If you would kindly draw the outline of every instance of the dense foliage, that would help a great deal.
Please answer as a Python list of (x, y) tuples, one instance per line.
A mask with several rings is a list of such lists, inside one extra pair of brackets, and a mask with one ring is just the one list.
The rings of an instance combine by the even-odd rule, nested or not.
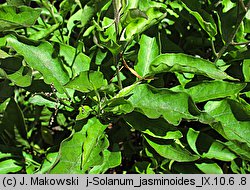
[(0, 6), (0, 173), (93, 173), (211, 173), (217, 174), (226, 173), (250, 173), (250, 21), (249, 0), (80, 0), (8, 0)]

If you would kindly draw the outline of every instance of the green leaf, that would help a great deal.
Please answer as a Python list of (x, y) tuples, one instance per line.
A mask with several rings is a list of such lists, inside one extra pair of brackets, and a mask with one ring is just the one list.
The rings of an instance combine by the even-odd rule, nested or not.
[(234, 3), (230, 0), (222, 0), (223, 9), (223, 13), (224, 13), (228, 11), (237, 5), (235, 4), (237, 3)]
[(7, 5), (20, 6), (24, 5), (29, 4), (31, 0), (7, 0)]
[(145, 116), (144, 115), (137, 112), (133, 112), (124, 116), (124, 118), (129, 125), (135, 129), (142, 132), (142, 133), (147, 134), (151, 136), (156, 138), (167, 139), (179, 139), (184, 136), (182, 134), (175, 126), (174, 126), (168, 123), (163, 119), (162, 118), (156, 119), (150, 119)]
[(0, 70), (3, 70), (3, 72), (0, 72), (0, 77), (1, 75), (4, 77), (10, 80), (15, 84), (18, 86), (22, 87), (26, 87), (31, 85), (32, 79), (32, 71), (29, 67), (25, 66), (22, 65), (22, 59), (19, 57), (8, 57), (4, 59), (0, 59)]
[[(122, 22), (124, 26), (128, 25), (129, 23), (136, 20), (140, 18), (143, 18), (148, 19), (148, 17), (144, 12), (137, 8), (130, 8), (132, 9), (128, 9), (126, 12), (126, 17), (125, 17), (122, 18)], [(123, 19), (124, 18), (124, 21)]]
[(189, 94), (195, 102), (203, 102), (209, 100), (220, 98), (224, 98), (229, 96), (233, 96), (237, 94), (246, 87), (246, 83), (237, 83), (222, 81), (203, 81), (197, 84), (197, 85), (190, 83), (186, 86), (191, 86), (190, 88), (186, 88), (184, 89), (180, 86), (175, 87), (170, 90), (173, 90), (179, 92), (185, 92)]
[(150, 167), (151, 165), (151, 163), (144, 161), (140, 162), (136, 162), (133, 167), (135, 171), (136, 172), (140, 174), (154, 174), (156, 173), (152, 170), (154, 169)]
[[(73, 28), (76, 26), (77, 27), (84, 27), (91, 19), (94, 15), (95, 11), (94, 7), (88, 6), (90, 5), (85, 5), (83, 9), (80, 9), (74, 14), (70, 17), (67, 23), (67, 28), (69, 32), (68, 36), (70, 36)], [(81, 22), (81, 24), (77, 24), (77, 22)]]
[(59, 28), (60, 24), (58, 23), (55, 24), (47, 28), (40, 30), (39, 31), (34, 33), (29, 36), (29, 39), (36, 40), (41, 40), (48, 37), (49, 35)]
[(0, 134), (3, 134), (3, 131), (7, 131), (11, 138), (15, 139), (16, 135), (15, 132), (15, 128), (16, 128), (23, 139), (27, 139), (26, 126), (25, 127), (24, 117), (22, 112), (20, 108), (14, 99), (10, 99), (10, 100), (4, 113), (4, 115), (2, 121), (1, 123), (0, 121)]
[(141, 76), (143, 77), (148, 73), (150, 65), (153, 59), (159, 55), (159, 48), (158, 46), (155, 38), (151, 38), (145, 35), (142, 35), (139, 43), (140, 45), (140, 47), (138, 55), (138, 62), (135, 67), (134, 66), (136, 72)]
[(109, 168), (113, 168), (120, 165), (122, 157), (121, 158), (121, 153), (119, 152), (111, 152), (107, 150), (104, 150), (103, 153), (103, 163), (100, 165), (95, 166), (90, 170), (89, 174), (99, 174), (103, 173), (109, 169)]
[(46, 174), (56, 161), (56, 159), (58, 156), (58, 152), (50, 152), (46, 155), (46, 159), (44, 159), (44, 160), (41, 167), (38, 172), (35, 173), (37, 174)]
[(223, 174), (223, 172), (219, 165), (215, 163), (203, 163), (199, 164), (195, 164), (200, 170), (206, 174)]
[(250, 161), (250, 148), (246, 143), (242, 143), (235, 141), (229, 141), (223, 144), (227, 145), (226, 146), (236, 154), (240, 156), (242, 158)]
[(160, 155), (165, 158), (179, 162), (191, 162), (199, 159), (199, 157), (198, 155), (194, 155), (192, 154), (187, 150), (179, 145), (175, 143), (167, 144), (159, 144), (155, 142), (152, 141), (146, 137), (145, 138), (146, 140), (151, 147)]
[(148, 19), (144, 18), (140, 18), (133, 21), (128, 24), (126, 28), (125, 35), (124, 37), (126, 41), (130, 40), (134, 35), (139, 34), (157, 23), (166, 16), (165, 9), (161, 8), (154, 7), (150, 7), (146, 12)]
[(24, 27), (28, 27), (32, 26), (40, 15), (41, 11), (41, 10), (28, 7), (24, 6), (17, 7), (13, 6), (7, 6), (1, 5), (0, 8), (0, 29), (1, 33), (3, 31), (20, 28)]
[(79, 130), (72, 134), (69, 138), (64, 140), (61, 144), (59, 155), (58, 159), (59, 161), (49, 173), (74, 173), (72, 174), (81, 173), (85, 173), (89, 171), (92, 167), (96, 166), (92, 172), (96, 172), (103, 173), (110, 167), (114, 167), (118, 165), (118, 160), (120, 160), (120, 156), (116, 153), (112, 153), (110, 154), (107, 150), (109, 143), (105, 136), (104, 131), (108, 126), (101, 124), (99, 120), (96, 117), (89, 119), (87, 124), (85, 125)]
[(250, 59), (245, 59), (243, 62), (243, 67), (242, 68), (244, 76), (245, 82), (250, 82)]
[(29, 103), (40, 106), (45, 106), (49, 108), (53, 108), (54, 109), (56, 107), (57, 103), (52, 101), (45, 98), (40, 95), (37, 95), (30, 97), (28, 101)]
[(211, 137), (205, 133), (196, 131), (194, 129), (190, 128), (189, 129), (187, 135), (187, 140), (189, 145), (194, 152), (199, 155), (203, 158), (212, 159), (216, 159), (224, 161), (230, 161), (234, 160), (237, 156), (228, 149), (224, 144), (217, 140), (215, 140)]
[(207, 32), (210, 37), (214, 37), (217, 33), (217, 29), (216, 24), (213, 19), (214, 18), (202, 9), (197, 8), (197, 6), (196, 5), (192, 5), (193, 3), (192, 1), (188, 0), (183, 0), (182, 3), (183, 7), (192, 15), (196, 18), (201, 27)]
[(64, 85), (69, 81), (69, 77), (64, 68), (61, 61), (58, 57), (54, 58), (52, 57), (54, 50), (51, 44), (47, 42), (41, 42), (40, 45), (36, 46), (28, 45), (18, 41), (17, 39), (13, 37), (9, 37), (7, 40), (8, 45), (9, 45), (15, 49), (20, 55), (24, 56), (25, 61), (33, 68), (38, 71), (43, 75), (44, 79), (44, 81), (48, 84), (54, 84), (55, 88), (61, 93), (65, 92), (65, 90), (63, 86)]
[(10, 82), (7, 80), (3, 80), (5, 81), (0, 82), (0, 103), (4, 102), (4, 101), (13, 95), (14, 91), (14, 87), (9, 85)]
[(180, 53), (176, 54), (170, 53), (168, 54), (162, 54), (155, 58), (151, 63), (150, 70), (148, 74), (149, 75), (165, 72), (175, 72), (188, 73), (192, 73), (206, 76), (211, 78), (220, 80), (225, 79), (235, 80), (235, 79), (231, 77), (224, 72), (222, 71), (209, 61), (204, 59), (188, 55)]
[(95, 71), (83, 71), (85, 72), (81, 72), (79, 76), (78, 76), (68, 83), (65, 87), (80, 91), (86, 93), (94, 90), (98, 90), (100, 88), (104, 86), (107, 86), (107, 80), (103, 78), (103, 74), (101, 72)]
[(85, 119), (89, 116), (92, 110), (90, 107), (85, 105), (86, 106), (81, 106), (79, 109), (79, 113), (76, 118), (76, 120), (80, 120)]
[(182, 119), (193, 120), (198, 120), (201, 114), (192, 101), (188, 94), (180, 92), (174, 92), (168, 89), (158, 89), (153, 87), (146, 84), (142, 84), (135, 87), (130, 94), (133, 94), (127, 99), (132, 105), (135, 109), (144, 114), (149, 118), (154, 119), (158, 118), (162, 116), (167, 121), (171, 124), (178, 125)]
[(205, 111), (213, 117), (214, 117), (217, 122), (217, 123), (212, 124), (212, 127), (223, 136), (227, 139), (232, 141), (236, 141), (244, 143), (247, 143), (249, 147), (250, 145), (250, 135), (249, 137), (250, 131), (250, 113), (247, 107), (243, 106), (243, 104), (241, 104), (233, 100), (227, 99), (223, 99), (225, 100), (217, 101), (212, 101), (208, 102), (205, 106)]
[(71, 46), (64, 44), (60, 43), (59, 46), (59, 55), (64, 58), (64, 59), (67, 63), (67, 64), (71, 69), (72, 67), (73, 72), (73, 76), (79, 75), (81, 71), (88, 71), (90, 67), (90, 64), (91, 60), (88, 56), (81, 52), (77, 52), (75, 48)]
[(13, 173), (20, 171), (23, 167), (19, 165), (17, 165), (16, 161), (12, 159), (8, 159), (8, 160), (1, 161), (0, 164), (0, 174), (4, 174)]

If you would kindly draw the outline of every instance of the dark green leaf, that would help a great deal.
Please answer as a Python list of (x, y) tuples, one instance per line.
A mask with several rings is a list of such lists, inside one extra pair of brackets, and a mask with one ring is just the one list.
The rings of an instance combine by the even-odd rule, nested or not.
[[(183, 7), (192, 15), (196, 18), (202, 28), (207, 32), (210, 37), (214, 37), (217, 33), (217, 29), (216, 24), (214, 21), (212, 16), (205, 11), (196, 7), (198, 7), (197, 5), (193, 5), (192, 6), (193, 2), (189, 0), (184, 0), (183, 2), (182, 0), (183, 6)], [(197, 4), (199, 3), (198, 1)]]
[(13, 95), (14, 91), (14, 87), (9, 85), (10, 82), (6, 80), (5, 80), (1, 82), (0, 83), (0, 103), (4, 102), (4, 101)]
[(124, 116), (124, 118), (129, 125), (135, 129), (140, 131), (145, 134), (147, 134), (153, 137), (164, 139), (179, 139), (183, 136), (181, 132), (175, 127), (166, 122), (165, 120), (160, 118), (158, 119), (150, 119), (140, 113), (134, 112)]
[(7, 78), (12, 81), (12, 82), (18, 86), (22, 87), (26, 87), (31, 85), (32, 79), (32, 71), (29, 67), (25, 66), (22, 65), (22, 59), (19, 57), (7, 57), (9, 58), (1, 59), (0, 60), (0, 70), (3, 69), (3, 72), (0, 72), (0, 77), (2, 74), (2, 76)]
[(14, 130), (16, 129), (14, 128), (18, 129), (19, 134), (21, 135), (23, 139), (27, 139), (26, 128), (23, 114), (18, 105), (13, 98), (9, 102), (4, 114), (2, 122), (0, 124), (0, 134), (3, 134), (4, 129), (5, 130), (9, 132), (10, 138), (15, 138), (16, 135)]

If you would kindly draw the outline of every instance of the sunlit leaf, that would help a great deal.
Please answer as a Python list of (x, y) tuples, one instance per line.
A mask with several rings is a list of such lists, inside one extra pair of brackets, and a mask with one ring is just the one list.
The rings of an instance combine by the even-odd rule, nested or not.
[(245, 59), (243, 63), (243, 69), (242, 67), (243, 71), (244, 77), (245, 78), (245, 82), (250, 82), (250, 59)]
[(103, 74), (100, 72), (95, 72), (83, 71), (85, 72), (81, 72), (79, 76), (78, 76), (68, 83), (65, 87), (77, 90), (81, 92), (89, 92), (95, 90), (97, 90), (102, 87), (107, 85), (107, 81), (103, 78)]
[(145, 137), (146, 140), (153, 149), (160, 155), (165, 158), (166, 158), (179, 162), (189, 162), (194, 161), (198, 159), (199, 159), (199, 157), (198, 155), (194, 155), (190, 153), (190, 152), (183, 148), (179, 145), (175, 143), (167, 144), (159, 144)]
[(206, 174), (223, 174), (223, 172), (219, 165), (215, 163), (203, 163), (199, 164), (195, 164), (200, 170)]
[(33, 25), (39, 16), (40, 16), (41, 10), (37, 9), (34, 9), (30, 7), (23, 6), (19, 7), (11, 6), (7, 6), (1, 5), (0, 8), (0, 31), (4, 31), (13, 29), (25, 27), (29, 27)]
[(244, 143), (247, 143), (249, 147), (250, 145), (250, 127), (249, 129), (250, 123), (250, 117), (249, 110), (246, 109), (246, 107), (239, 103), (233, 100), (227, 99), (223, 99), (225, 100), (217, 101), (211, 101), (206, 104), (205, 107), (206, 112), (207, 112), (219, 123), (215, 123), (211, 126), (219, 133), (227, 139), (232, 141), (236, 141)]
[(189, 94), (195, 102), (203, 102), (209, 100), (220, 98), (228, 97), (229, 96), (233, 96), (236, 94), (237, 94), (246, 87), (246, 84), (244, 83), (236, 83), (221, 81), (202, 81), (201, 83), (195, 84), (192, 85), (192, 83), (188, 84), (192, 87), (188, 88), (183, 88), (179, 86), (172, 88), (172, 90), (180, 92), (185, 92)]
[(202, 117), (202, 113), (198, 110), (192, 101), (188, 94), (180, 92), (175, 92), (168, 89), (158, 89), (148, 85), (143, 84), (137, 86), (131, 91), (130, 96), (128, 100), (132, 105), (135, 109), (144, 114), (148, 117), (152, 119), (158, 118), (162, 116), (165, 120), (174, 125), (178, 125), (182, 119), (193, 120), (197, 120)]
[(204, 133), (196, 131), (191, 128), (189, 128), (187, 135), (187, 140), (189, 145), (195, 153), (199, 155), (203, 158), (214, 159), (216, 159), (224, 161), (231, 161), (235, 159), (236, 157), (236, 155), (227, 148), (226, 147), (224, 144), (219, 141), (215, 140), (211, 137), (208, 135), (207, 135)]
[(147, 74), (151, 63), (154, 58), (158, 56), (159, 52), (159, 49), (155, 38), (151, 38), (145, 35), (142, 35), (142, 36), (139, 43), (140, 45), (140, 49), (138, 55), (138, 62), (135, 67), (135, 72), (136, 70), (138, 74), (143, 77), (144, 76)]
[(94, 173), (101, 173), (105, 172), (108, 168), (117, 166), (120, 161), (120, 153), (111, 153), (106, 150), (110, 144), (103, 133), (107, 126), (100, 123), (100, 122), (97, 118), (93, 118), (89, 120), (88, 119), (88, 123), (72, 134), (69, 138), (64, 140), (61, 145), (59, 153), (58, 162), (55, 166), (49, 173), (85, 173), (89, 171), (93, 167), (95, 168), (91, 171)]
[(8, 160), (1, 161), (0, 164), (0, 174), (4, 174), (13, 173), (20, 171), (23, 167), (19, 165), (18, 165), (16, 161), (12, 159), (8, 159)]
[(234, 80), (234, 79), (218, 68), (212, 63), (210, 61), (184, 54), (181, 53), (177, 54), (170, 53), (168, 54), (162, 54), (155, 58), (151, 63), (150, 69), (148, 75), (150, 75), (163, 72), (175, 72), (188, 73), (192, 73), (202, 75), (215, 79), (227, 79)]
[(65, 90), (63, 86), (65, 84), (69, 81), (69, 77), (67, 73), (65, 71), (62, 64), (61, 60), (57, 57), (53, 57), (53, 54), (54, 50), (51, 44), (47, 42), (43, 42), (39, 44), (41, 45), (36, 46), (28, 45), (23, 43), (19, 41), (15, 38), (13, 37), (9, 37), (7, 41), (9, 45), (15, 49), (20, 55), (24, 56), (25, 61), (33, 68), (43, 74), (44, 80), (47, 84), (54, 84), (55, 88), (61, 93), (65, 92)]

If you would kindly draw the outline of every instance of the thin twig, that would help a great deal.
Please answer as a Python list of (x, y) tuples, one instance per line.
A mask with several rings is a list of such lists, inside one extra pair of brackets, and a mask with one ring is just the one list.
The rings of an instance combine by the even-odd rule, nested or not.
[[(215, 63), (219, 60), (227, 49), (234, 39), (236, 35), (236, 34), (238, 31), (242, 22), (246, 15), (250, 7), (250, 0), (246, 6), (245, 5), (243, 10), (244, 10), (243, 14), (239, 14), (238, 17), (237, 21), (236, 19), (236, 24), (234, 29), (230, 35), (226, 43), (225, 44), (220, 50), (217, 57), (214, 62)], [(240, 4), (240, 1), (239, 2)], [(242, 7), (242, 4), (241, 5)]]
[(241, 8), (245, 11), (247, 11), (246, 8), (246, 7), (243, 1), (241, 0), (239, 0), (239, 4)]
[(122, 60), (123, 64), (125, 67), (126, 68), (134, 75), (138, 78), (141, 79), (143, 78), (133, 69), (128, 66), (124, 58), (122, 56)]
[(218, 53), (216, 51), (215, 46), (212, 38), (211, 40), (211, 44), (212, 50), (215, 56), (218, 57)]
[(246, 45), (250, 44), (250, 41), (246, 41), (248, 42), (231, 42), (231, 45)]
[[(119, 7), (119, 1), (121, 0), (113, 0), (114, 14), (115, 27), (116, 35), (116, 43), (118, 44), (120, 43), (119, 32), (120, 13), (121, 7)], [(119, 56), (119, 54), (115, 55), (114, 56), (114, 63), (116, 67), (116, 72), (118, 83), (119, 88), (122, 89), (122, 83), (120, 73)]]

